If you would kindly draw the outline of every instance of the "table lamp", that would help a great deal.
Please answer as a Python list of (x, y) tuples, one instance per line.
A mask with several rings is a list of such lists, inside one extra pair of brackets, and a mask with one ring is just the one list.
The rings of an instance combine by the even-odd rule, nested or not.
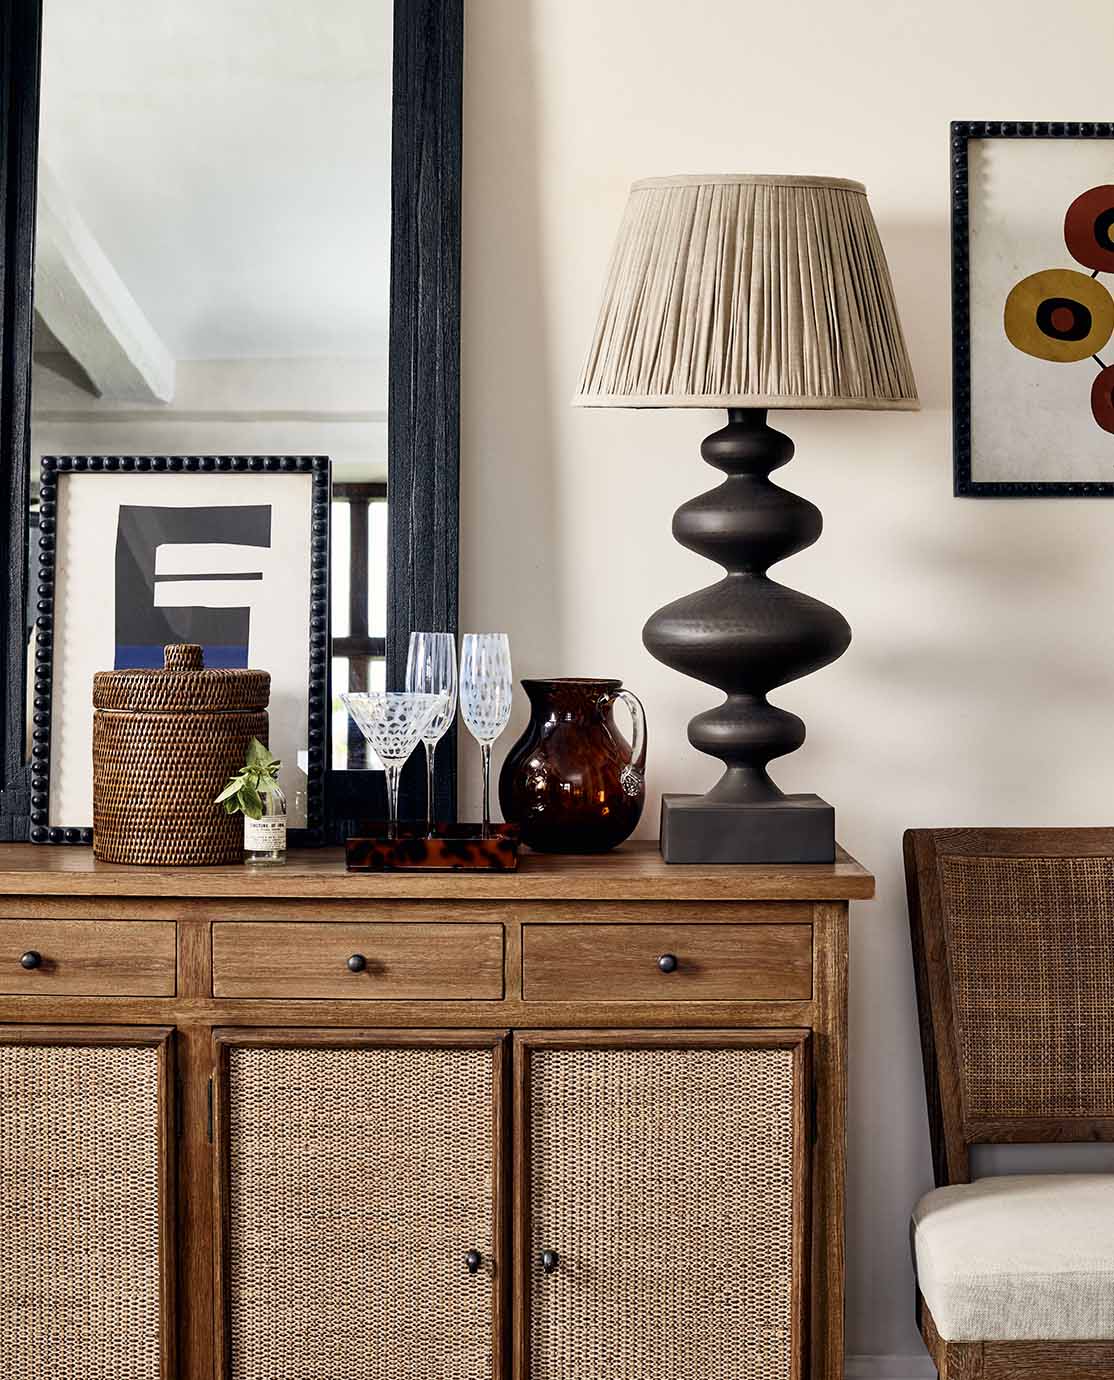
[(766, 423), (772, 408), (908, 410), (919, 406), (884, 253), (861, 183), (826, 177), (759, 175), (687, 176), (648, 179), (634, 183), (612, 259), (596, 328), (574, 401), (580, 406), (726, 408), (728, 424), (704, 439), (701, 454), (727, 477), (717, 487), (682, 505), (673, 518), (673, 535), (682, 545), (724, 566), (724, 579), (659, 609), (644, 626), (643, 643), (660, 662), (724, 691), (725, 702), (694, 717), (687, 732), (692, 746), (723, 761), (722, 779), (704, 796), (664, 794), (660, 846), (667, 863), (832, 862), (835, 855), (833, 807), (814, 794), (785, 795), (770, 779), (767, 764), (801, 746), (806, 732), (802, 719), (768, 702), (769, 691), (837, 660), (850, 643), (850, 627), (835, 609), (769, 579), (768, 567), (817, 541), (823, 525), (818, 508), (771, 482), (768, 475), (793, 457), (793, 442)]

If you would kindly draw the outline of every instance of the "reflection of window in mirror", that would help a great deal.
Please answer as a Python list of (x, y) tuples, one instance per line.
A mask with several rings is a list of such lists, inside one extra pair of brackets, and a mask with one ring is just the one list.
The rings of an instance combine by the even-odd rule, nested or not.
[[(335, 491), (332, 570), (335, 690), (382, 685), (387, 571), (386, 516), (392, 5), (388, 0), (334, 0), (319, 7), (274, 4), (272, 0), (165, 0), (143, 5), (133, 0), (44, 0), (32, 390), (32, 463), (35, 482), (42, 454), (325, 454), (332, 460)], [(363, 765), (363, 741), (334, 729), (335, 765)]]
[(367, 762), (367, 743), (338, 698), (341, 691), (385, 690), (386, 621), (386, 564), (373, 558), (386, 547), (386, 484), (370, 482), (339, 482), (334, 484), (331, 523), (332, 718), (333, 768), (340, 770), (380, 764)]

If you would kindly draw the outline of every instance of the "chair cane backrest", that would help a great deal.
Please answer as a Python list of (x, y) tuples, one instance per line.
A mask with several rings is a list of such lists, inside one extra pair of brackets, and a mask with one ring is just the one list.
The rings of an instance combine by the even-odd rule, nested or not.
[(905, 856), (913, 950), (935, 1172), (937, 1184), (969, 1181), (969, 1146), (974, 1144), (1114, 1140), (1114, 829), (949, 829), (907, 831)]

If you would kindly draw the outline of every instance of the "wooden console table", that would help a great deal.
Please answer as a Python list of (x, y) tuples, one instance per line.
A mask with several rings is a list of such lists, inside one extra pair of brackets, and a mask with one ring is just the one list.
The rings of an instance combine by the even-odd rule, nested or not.
[(98, 865), (87, 850), (0, 847), (0, 1373), (19, 1380), (598, 1380), (653, 1375), (656, 1380), (838, 1380), (842, 1371), (847, 902), (873, 895), (873, 878), (844, 853), (833, 866), (667, 867), (648, 845), (594, 859), (527, 857), (519, 874), (346, 875), (336, 852), (299, 853), (278, 869), (153, 869)]

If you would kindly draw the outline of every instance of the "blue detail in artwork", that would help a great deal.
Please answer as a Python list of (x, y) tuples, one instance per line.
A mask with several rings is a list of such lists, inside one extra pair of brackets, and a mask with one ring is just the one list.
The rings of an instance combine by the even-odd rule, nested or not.
[(115, 649), (114, 670), (131, 669), (153, 669), (162, 667), (164, 660), (162, 647), (117, 644)]
[(244, 668), (248, 667), (248, 649), (246, 645), (203, 645), (204, 664), (207, 669), (221, 669)]
[[(164, 664), (164, 644), (155, 645), (119, 644), (115, 647), (114, 669), (161, 669)], [(203, 645), (204, 666), (208, 669), (246, 668), (248, 664), (248, 647), (243, 645)]]
[[(115, 669), (162, 667), (164, 646), (184, 642), (203, 646), (206, 666), (216, 669), (247, 667), (252, 605), (262, 595), (262, 570), (235, 572), (206, 570), (203, 557), (188, 561), (180, 571), (164, 580), (183, 595), (190, 587), (180, 581), (226, 580), (228, 590), (243, 582), (243, 606), (192, 604), (161, 605), (156, 602), (157, 586), (162, 582), (155, 572), (158, 548), (172, 544), (187, 552), (194, 545), (269, 548), (271, 544), (271, 506), (267, 504), (167, 508), (121, 504), (118, 515), (115, 554)], [(198, 597), (204, 596), (199, 582)]]

